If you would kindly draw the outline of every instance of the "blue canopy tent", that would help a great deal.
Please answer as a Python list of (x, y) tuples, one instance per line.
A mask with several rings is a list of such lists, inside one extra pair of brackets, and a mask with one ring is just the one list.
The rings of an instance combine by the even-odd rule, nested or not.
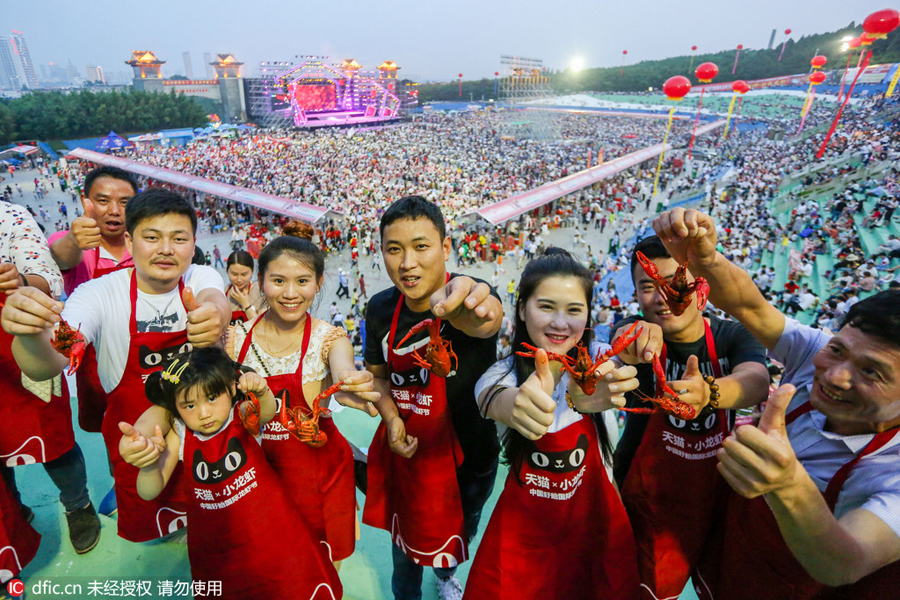
[(118, 150), (127, 147), (134, 147), (134, 144), (120, 136), (113, 131), (111, 131), (108, 135), (100, 140), (94, 149), (99, 152), (106, 152), (110, 150)]

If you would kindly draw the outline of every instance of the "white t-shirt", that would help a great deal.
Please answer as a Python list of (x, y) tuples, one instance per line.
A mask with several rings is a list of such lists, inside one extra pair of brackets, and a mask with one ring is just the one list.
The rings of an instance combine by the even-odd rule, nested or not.
[[(131, 315), (130, 298), (130, 280), (133, 269), (123, 269), (82, 284), (74, 291), (65, 304), (62, 316), (73, 327), (78, 327), (88, 343), (94, 343), (97, 354), (99, 380), (105, 391), (111, 392), (120, 382), (126, 366), (130, 338), (129, 325)], [(173, 291), (163, 294), (148, 294), (138, 290), (136, 319), (138, 332), (156, 331), (160, 333), (185, 330), (187, 314), (176, 287)], [(185, 286), (192, 288), (196, 296), (203, 290), (211, 288), (224, 292), (223, 280), (216, 270), (207, 266), (191, 265), (183, 277)]]

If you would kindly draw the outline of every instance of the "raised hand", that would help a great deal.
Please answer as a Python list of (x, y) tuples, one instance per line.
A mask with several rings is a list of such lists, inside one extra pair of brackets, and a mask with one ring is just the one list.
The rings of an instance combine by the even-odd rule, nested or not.
[(188, 341), (195, 347), (200, 348), (210, 346), (218, 342), (221, 336), (223, 325), (220, 312), (214, 304), (210, 302), (201, 303), (197, 301), (191, 288), (186, 286), (181, 294), (187, 313), (187, 323), (186, 328)]
[(786, 431), (785, 412), (795, 392), (794, 386), (788, 384), (780, 387), (770, 397), (758, 426), (744, 425), (735, 430), (734, 434), (726, 439), (718, 454), (719, 463), (718, 470), (733, 489), (748, 499), (787, 488), (798, 481), (797, 475), (803, 471), (790, 444)]
[(35, 335), (53, 327), (61, 319), (60, 315), (63, 309), (63, 303), (55, 300), (35, 287), (23, 287), (16, 291), (6, 299), (0, 318), (0, 324), (7, 333), (14, 335)]
[(626, 403), (624, 394), (639, 387), (636, 368), (629, 365), (617, 368), (615, 362), (607, 360), (595, 371), (594, 376), (602, 381), (598, 383), (595, 392), (590, 396), (586, 396), (578, 385), (570, 380), (568, 390), (576, 409), (583, 413), (595, 413), (614, 408), (624, 407)]
[(694, 209), (686, 209), (678, 207), (661, 214), (653, 220), (653, 228), (674, 259), (680, 264), (687, 263), (694, 266), (706, 265), (711, 263), (715, 258), (716, 254), (717, 234), (714, 221), (710, 216)]
[[(22, 285), (22, 279), (15, 265), (11, 263), (0, 263), (0, 293), (4, 292), (8, 295), (10, 295), (16, 291)], [(3, 300), (2, 296), (0, 296), (0, 300)]]
[(340, 392), (335, 393), (334, 398), (339, 404), (366, 412), (369, 416), (376, 417), (379, 413), (374, 403), (381, 399), (381, 394), (374, 389), (374, 375), (370, 372), (365, 370), (357, 371), (348, 369), (336, 375), (338, 380), (343, 382)]
[[(621, 352), (616, 355), (623, 363), (631, 365), (651, 362), (654, 355), (660, 354), (664, 343), (662, 330), (659, 325), (642, 321), (638, 321), (639, 336)], [(630, 325), (621, 325), (610, 342), (613, 342), (628, 331)]]
[(447, 284), (432, 295), (430, 301), (432, 312), (438, 317), (449, 320), (460, 318), (467, 313), (474, 316), (477, 320), (491, 321), (496, 317), (494, 313), (496, 303), (491, 300), (490, 286), (484, 283), (479, 283), (468, 277), (453, 277)]
[(549, 366), (549, 361), (546, 351), (539, 348), (535, 353), (535, 370), (519, 388), (514, 400), (509, 424), (525, 437), (532, 440), (538, 439), (546, 433), (553, 422), (556, 404), (552, 397), (557, 382)]
[(667, 385), (678, 393), (678, 400), (691, 405), (697, 415), (709, 402), (710, 394), (710, 390), (699, 368), (699, 361), (696, 355), (691, 355), (688, 359), (685, 372), (683, 373), (682, 379), (667, 382)]
[(74, 219), (71, 227), (70, 232), (74, 239), (76, 244), (80, 249), (85, 250), (98, 247), (101, 242), (101, 235), (99, 226), (97, 222), (94, 218), (94, 209), (92, 201), (87, 198), (82, 198), (82, 203), (84, 210), (84, 214), (80, 217)]
[(148, 439), (133, 426), (125, 422), (119, 422), (119, 428), (123, 435), (119, 444), (119, 452), (124, 460), (135, 467), (142, 468), (155, 464), (159, 459), (161, 453), (165, 451), (167, 447), (164, 436), (159, 425), (155, 425), (155, 434)]

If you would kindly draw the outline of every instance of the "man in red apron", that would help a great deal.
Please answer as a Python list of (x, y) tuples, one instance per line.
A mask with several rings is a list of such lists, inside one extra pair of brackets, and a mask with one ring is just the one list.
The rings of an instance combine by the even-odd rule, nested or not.
[[(495, 361), (496, 337), (503, 316), (499, 297), (486, 283), (448, 274), (444, 266), (452, 248), (439, 207), (415, 195), (398, 200), (385, 211), (381, 221), (382, 250), (386, 269), (395, 287), (377, 293), (367, 305), (366, 363), (383, 395), (377, 405), (382, 419), (369, 450), (367, 497), (362, 521), (392, 533), (394, 571), (391, 584), (396, 600), (420, 599), (423, 566), (434, 567), (441, 598), (461, 598), (462, 587), (453, 575), (458, 564), (468, 558), (467, 543), (475, 534), (483, 505), (492, 490), (496, 474), (499, 445), (494, 424), (482, 418), (475, 403), (474, 386), (481, 374)], [(438, 377), (418, 364), (414, 356), (424, 357), (429, 337), (427, 329), (399, 345), (412, 327), (427, 319), (434, 319), (442, 338), (449, 341), (457, 356), (447, 377)]]
[[(133, 262), (125, 244), (125, 205), (138, 191), (137, 182), (130, 173), (115, 167), (103, 166), (90, 171), (85, 177), (82, 195), (84, 214), (74, 219), (69, 230), (56, 232), (48, 238), (52, 255), (62, 272), (65, 292), (68, 297), (81, 284), (121, 268), (132, 267)], [(95, 346), (91, 345), (87, 349), (81, 366), (76, 373), (79, 427), (88, 432), (99, 432), (107, 404), (106, 397), (98, 378)], [(114, 491), (110, 490), (99, 506), (101, 514), (110, 515), (116, 511)]]
[[(712, 527), (722, 508), (727, 486), (716, 470), (716, 453), (733, 425), (733, 413), (724, 409), (756, 405), (765, 400), (769, 378), (765, 363), (765, 350), (740, 323), (702, 315), (693, 299), (682, 314), (675, 317), (635, 257), (639, 250), (657, 266), (659, 276), (670, 281), (678, 266), (655, 235), (636, 244), (632, 258), (632, 275), (642, 316), (642, 335), (619, 356), (624, 362), (638, 365), (639, 391), (648, 396), (654, 395), (657, 383), (647, 358), (658, 354), (671, 389), (681, 392), (680, 399), (693, 405), (699, 414), (689, 422), (662, 412), (647, 415), (630, 413), (614, 456), (614, 472), (636, 537), (643, 598), (674, 598), (683, 591)], [(709, 405), (710, 387), (703, 376), (712, 376), (719, 391), (719, 410)], [(618, 333), (623, 333), (639, 318), (631, 317), (617, 323)], [(629, 406), (645, 405), (638, 394), (627, 395)]]
[[(67, 387), (62, 377), (39, 383), (24, 379), (12, 356), (13, 336), (0, 331), (0, 472), (17, 500), (19, 493), (15, 483), (14, 466), (41, 463), (60, 492), (60, 500), (65, 508), (70, 539), (77, 554), (85, 553), (95, 547), (100, 537), (100, 523), (88, 494), (85, 461), (80, 447), (75, 443), (71, 411)], [(62, 291), (62, 280), (42, 234), (27, 211), (16, 205), (7, 205), (0, 213), (0, 300), (6, 300), (6, 294), (25, 286), (32, 286), (50, 300), (51, 295), (58, 297)], [(23, 511), (32, 518), (33, 514), (29, 507)]]
[(717, 235), (713, 218), (694, 210), (675, 209), (658, 216), (653, 226), (673, 256), (689, 262), (692, 272), (709, 280), (711, 302), (739, 320), (785, 367), (784, 387), (774, 393), (758, 426), (745, 425), (736, 429), (718, 453), (720, 473), (732, 489), (726, 512), (701, 559), (695, 583), (700, 598), (894, 598), (900, 570), (900, 404), (900, 291), (885, 291), (857, 303), (849, 311), (838, 333), (833, 336), (786, 318), (759, 293), (748, 274), (716, 251)]
[(86, 341), (97, 347), (98, 375), (109, 402), (101, 428), (113, 467), (119, 511), (118, 534), (134, 542), (162, 537), (185, 524), (181, 482), (172, 483), (154, 502), (142, 501), (135, 491), (136, 472), (120, 458), (118, 421), (134, 422), (150, 405), (143, 393), (143, 380), (168, 358), (193, 346), (201, 347), (216, 344), (231, 316), (220, 276), (211, 268), (192, 265), (197, 214), (181, 196), (163, 189), (152, 189), (134, 197), (126, 207), (126, 241), (135, 266), (86, 283), (73, 292), (65, 307), (31, 288), (23, 288), (8, 299), (1, 319), (5, 331), (17, 337), (13, 344), (13, 356), (24, 373), (39, 382), (58, 375), (69, 362), (51, 347), (52, 327), (62, 318), (80, 327)]

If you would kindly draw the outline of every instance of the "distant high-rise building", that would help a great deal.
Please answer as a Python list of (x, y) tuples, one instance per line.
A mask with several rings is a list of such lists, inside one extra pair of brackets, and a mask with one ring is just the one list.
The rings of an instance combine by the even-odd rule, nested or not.
[(93, 65), (87, 65), (86, 70), (86, 81), (91, 82), (105, 84), (106, 82), (103, 73), (102, 67)]
[(81, 78), (78, 73), (77, 68), (69, 61), (66, 67), (66, 74), (65, 79), (67, 83), (74, 84), (78, 83)]
[(4, 36), (0, 38), (0, 88), (8, 90), (20, 90), (23, 86), (16, 65), (10, 39)]
[(189, 80), (193, 80), (193, 72), (190, 54), (190, 52), (184, 51), (183, 54), (184, 67), (185, 71), (185, 75)]
[(212, 64), (212, 57), (210, 52), (204, 52), (204, 61), (206, 72), (206, 79), (211, 80), (215, 78), (214, 71)]
[(24, 74), (25, 82), (30, 89), (35, 89), (39, 87), (39, 82), (37, 76), (23, 33), (13, 29), (11, 39), (14, 53), (19, 57)]
[(41, 79), (44, 81), (49, 81), (50, 79), (48, 69), (47, 70), (47, 65), (43, 64), (40, 65), (40, 69)]

